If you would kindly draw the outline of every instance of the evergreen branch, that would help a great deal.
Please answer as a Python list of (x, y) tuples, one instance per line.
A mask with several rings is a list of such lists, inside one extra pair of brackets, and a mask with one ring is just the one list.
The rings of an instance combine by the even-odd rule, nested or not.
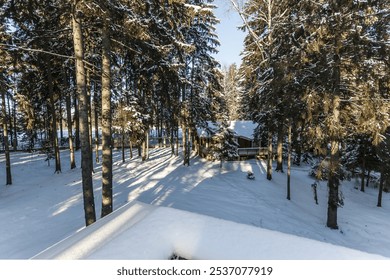
[(21, 46), (6, 44), (0, 43), (0, 45), (9, 49), (16, 49), (23, 50), (29, 52), (34, 52), (47, 54), (63, 58), (71, 59), (75, 59), (75, 57), (71, 56), (64, 55), (40, 49), (35, 49)]
[(139, 55), (142, 55), (142, 53), (136, 50), (125, 44), (124, 43), (117, 40), (111, 38), (111, 42), (112, 41), (131, 51), (134, 52)]
[[(35, 49), (21, 46), (6, 44), (0, 43), (0, 46), (8, 48), (9, 50), (12, 49), (16, 49), (25, 51), (29, 52), (33, 52), (47, 54), (53, 56), (69, 59), (75, 60), (76, 58), (73, 56), (64, 55), (40, 49)], [(93, 64), (85, 60), (82, 61), (87, 65), (92, 67), (92, 69), (96, 68), (97, 67)]]
[(264, 61), (265, 60), (264, 55), (264, 51), (263, 46), (259, 43), (260, 39), (257, 35), (253, 30), (247, 20), (245, 16), (243, 11), (240, 8), (238, 4), (235, 0), (230, 0), (230, 1), (234, 8), (237, 12), (241, 18), (245, 26), (248, 30), (250, 34), (253, 38), (256, 45), (260, 52), (262, 57), (262, 61)]

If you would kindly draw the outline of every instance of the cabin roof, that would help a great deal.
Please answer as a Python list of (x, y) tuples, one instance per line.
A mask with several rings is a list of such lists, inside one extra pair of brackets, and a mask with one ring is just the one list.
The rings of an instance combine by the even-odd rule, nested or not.
[[(239, 137), (245, 138), (249, 140), (253, 140), (254, 138), (253, 133), (254, 135), (254, 129), (256, 128), (256, 124), (251, 121), (243, 121), (239, 120), (241, 121), (230, 121), (230, 123), (229, 128), (234, 131), (238, 138)], [(202, 137), (207, 138), (211, 136), (216, 132), (218, 128), (217, 124), (216, 124), (212, 122), (207, 122), (208, 126), (208, 128), (200, 128), (198, 129), (198, 133), (199, 137)]]

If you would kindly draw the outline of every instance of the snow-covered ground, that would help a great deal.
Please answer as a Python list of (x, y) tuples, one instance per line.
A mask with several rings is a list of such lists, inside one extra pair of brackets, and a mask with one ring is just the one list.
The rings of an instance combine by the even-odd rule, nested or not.
[[(266, 180), (264, 163), (254, 160), (224, 163), (222, 170), (217, 162), (210, 162), (194, 157), (189, 167), (183, 166), (181, 157), (170, 157), (170, 149), (152, 149), (148, 162), (141, 162), (139, 157), (122, 163), (119, 152), (114, 151), (114, 208), (120, 210), (90, 228), (84, 229), (84, 217), (82, 201), (80, 169), (70, 170), (68, 152), (61, 152), (63, 173), (55, 175), (53, 166), (47, 166), (44, 155), (23, 153), (11, 154), (13, 178), (13, 186), (0, 185), (0, 259), (26, 259), (31, 258), (63, 239), (73, 235), (68, 241), (74, 240), (79, 241), (81, 235), (100, 229), (111, 220), (116, 226), (121, 225), (117, 220), (125, 217), (126, 222), (138, 217), (134, 224), (126, 223), (117, 234), (118, 238), (106, 243), (105, 249), (94, 248), (85, 257), (114, 259), (131, 258), (164, 258), (175, 252), (189, 258), (248, 258), (299, 259), (311, 258), (330, 259), (355, 259), (390, 258), (390, 194), (384, 193), (382, 208), (376, 207), (377, 190), (369, 188), (363, 193), (354, 188), (354, 182), (345, 182), (342, 188), (345, 204), (339, 211), (339, 230), (330, 230), (325, 226), (327, 206), (327, 182), (320, 182), (318, 189), (319, 205), (315, 204), (311, 187), (313, 179), (308, 176), (308, 167), (294, 167), (292, 174), (292, 201), (286, 199), (286, 174), (274, 173), (273, 181)], [(123, 241), (136, 247), (156, 233), (160, 234), (163, 238), (150, 243), (149, 252), (142, 255), (129, 255), (128, 251), (121, 250)], [(94, 175), (95, 197), (97, 213), (100, 213), (101, 195), (101, 167), (97, 163)], [(0, 156), (0, 178), (5, 178), (4, 155)], [(245, 177), (248, 170), (255, 174), (255, 180), (249, 180)], [(263, 250), (254, 255), (244, 248)], [(131, 214), (139, 206), (141, 214)], [(79, 153), (76, 162), (80, 167)], [(194, 247), (195, 238), (199, 246)]]

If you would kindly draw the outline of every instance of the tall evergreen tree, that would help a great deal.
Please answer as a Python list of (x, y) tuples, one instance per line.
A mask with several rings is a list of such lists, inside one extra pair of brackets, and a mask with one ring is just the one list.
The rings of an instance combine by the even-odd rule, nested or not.
[(113, 199), (112, 166), (112, 137), (111, 128), (112, 124), (111, 105), (111, 46), (110, 42), (111, 38), (110, 33), (110, 21), (112, 21), (110, 9), (106, 5), (103, 0), (101, 3), (103, 10), (102, 47), (102, 207), (101, 216), (104, 217), (113, 211)]
[[(2, 102), (1, 107), (2, 105), (2, 118), (3, 140), (6, 163), (6, 185), (12, 185), (12, 180), (11, 165), (9, 144), (8, 131), (8, 119), (9, 117), (6, 108), (6, 99), (5, 97), (9, 89), (9, 80), (10, 70), (12, 70), (7, 67), (12, 64), (12, 59), (11, 54), (7, 50), (0, 46), (0, 60), (3, 62), (0, 66), (0, 91)], [(3, 9), (0, 9), (0, 42), (6, 42), (10, 40), (10, 36), (7, 34), (5, 18)]]
[(85, 218), (86, 226), (90, 225), (96, 221), (96, 214), (94, 198), (92, 175), (93, 166), (92, 165), (92, 152), (90, 144), (90, 140), (88, 118), (88, 98), (86, 86), (86, 80), (84, 60), (84, 49), (81, 11), (79, 6), (81, 1), (74, 0), (72, 7), (72, 23), (76, 70), (77, 91), (79, 102), (80, 128), (81, 144), (81, 157), (82, 179), (83, 194)]

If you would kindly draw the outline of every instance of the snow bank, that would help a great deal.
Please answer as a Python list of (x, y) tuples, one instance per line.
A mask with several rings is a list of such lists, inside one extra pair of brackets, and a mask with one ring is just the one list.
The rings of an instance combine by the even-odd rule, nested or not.
[(313, 259), (385, 259), (381, 256), (370, 254), (305, 238), (224, 220), (171, 208), (153, 206), (137, 202), (126, 205), (104, 218), (37, 255), (32, 259), (163, 259), (167, 259), (174, 253), (188, 259), (272, 259), (277, 260), (300, 259), (304, 260)]

